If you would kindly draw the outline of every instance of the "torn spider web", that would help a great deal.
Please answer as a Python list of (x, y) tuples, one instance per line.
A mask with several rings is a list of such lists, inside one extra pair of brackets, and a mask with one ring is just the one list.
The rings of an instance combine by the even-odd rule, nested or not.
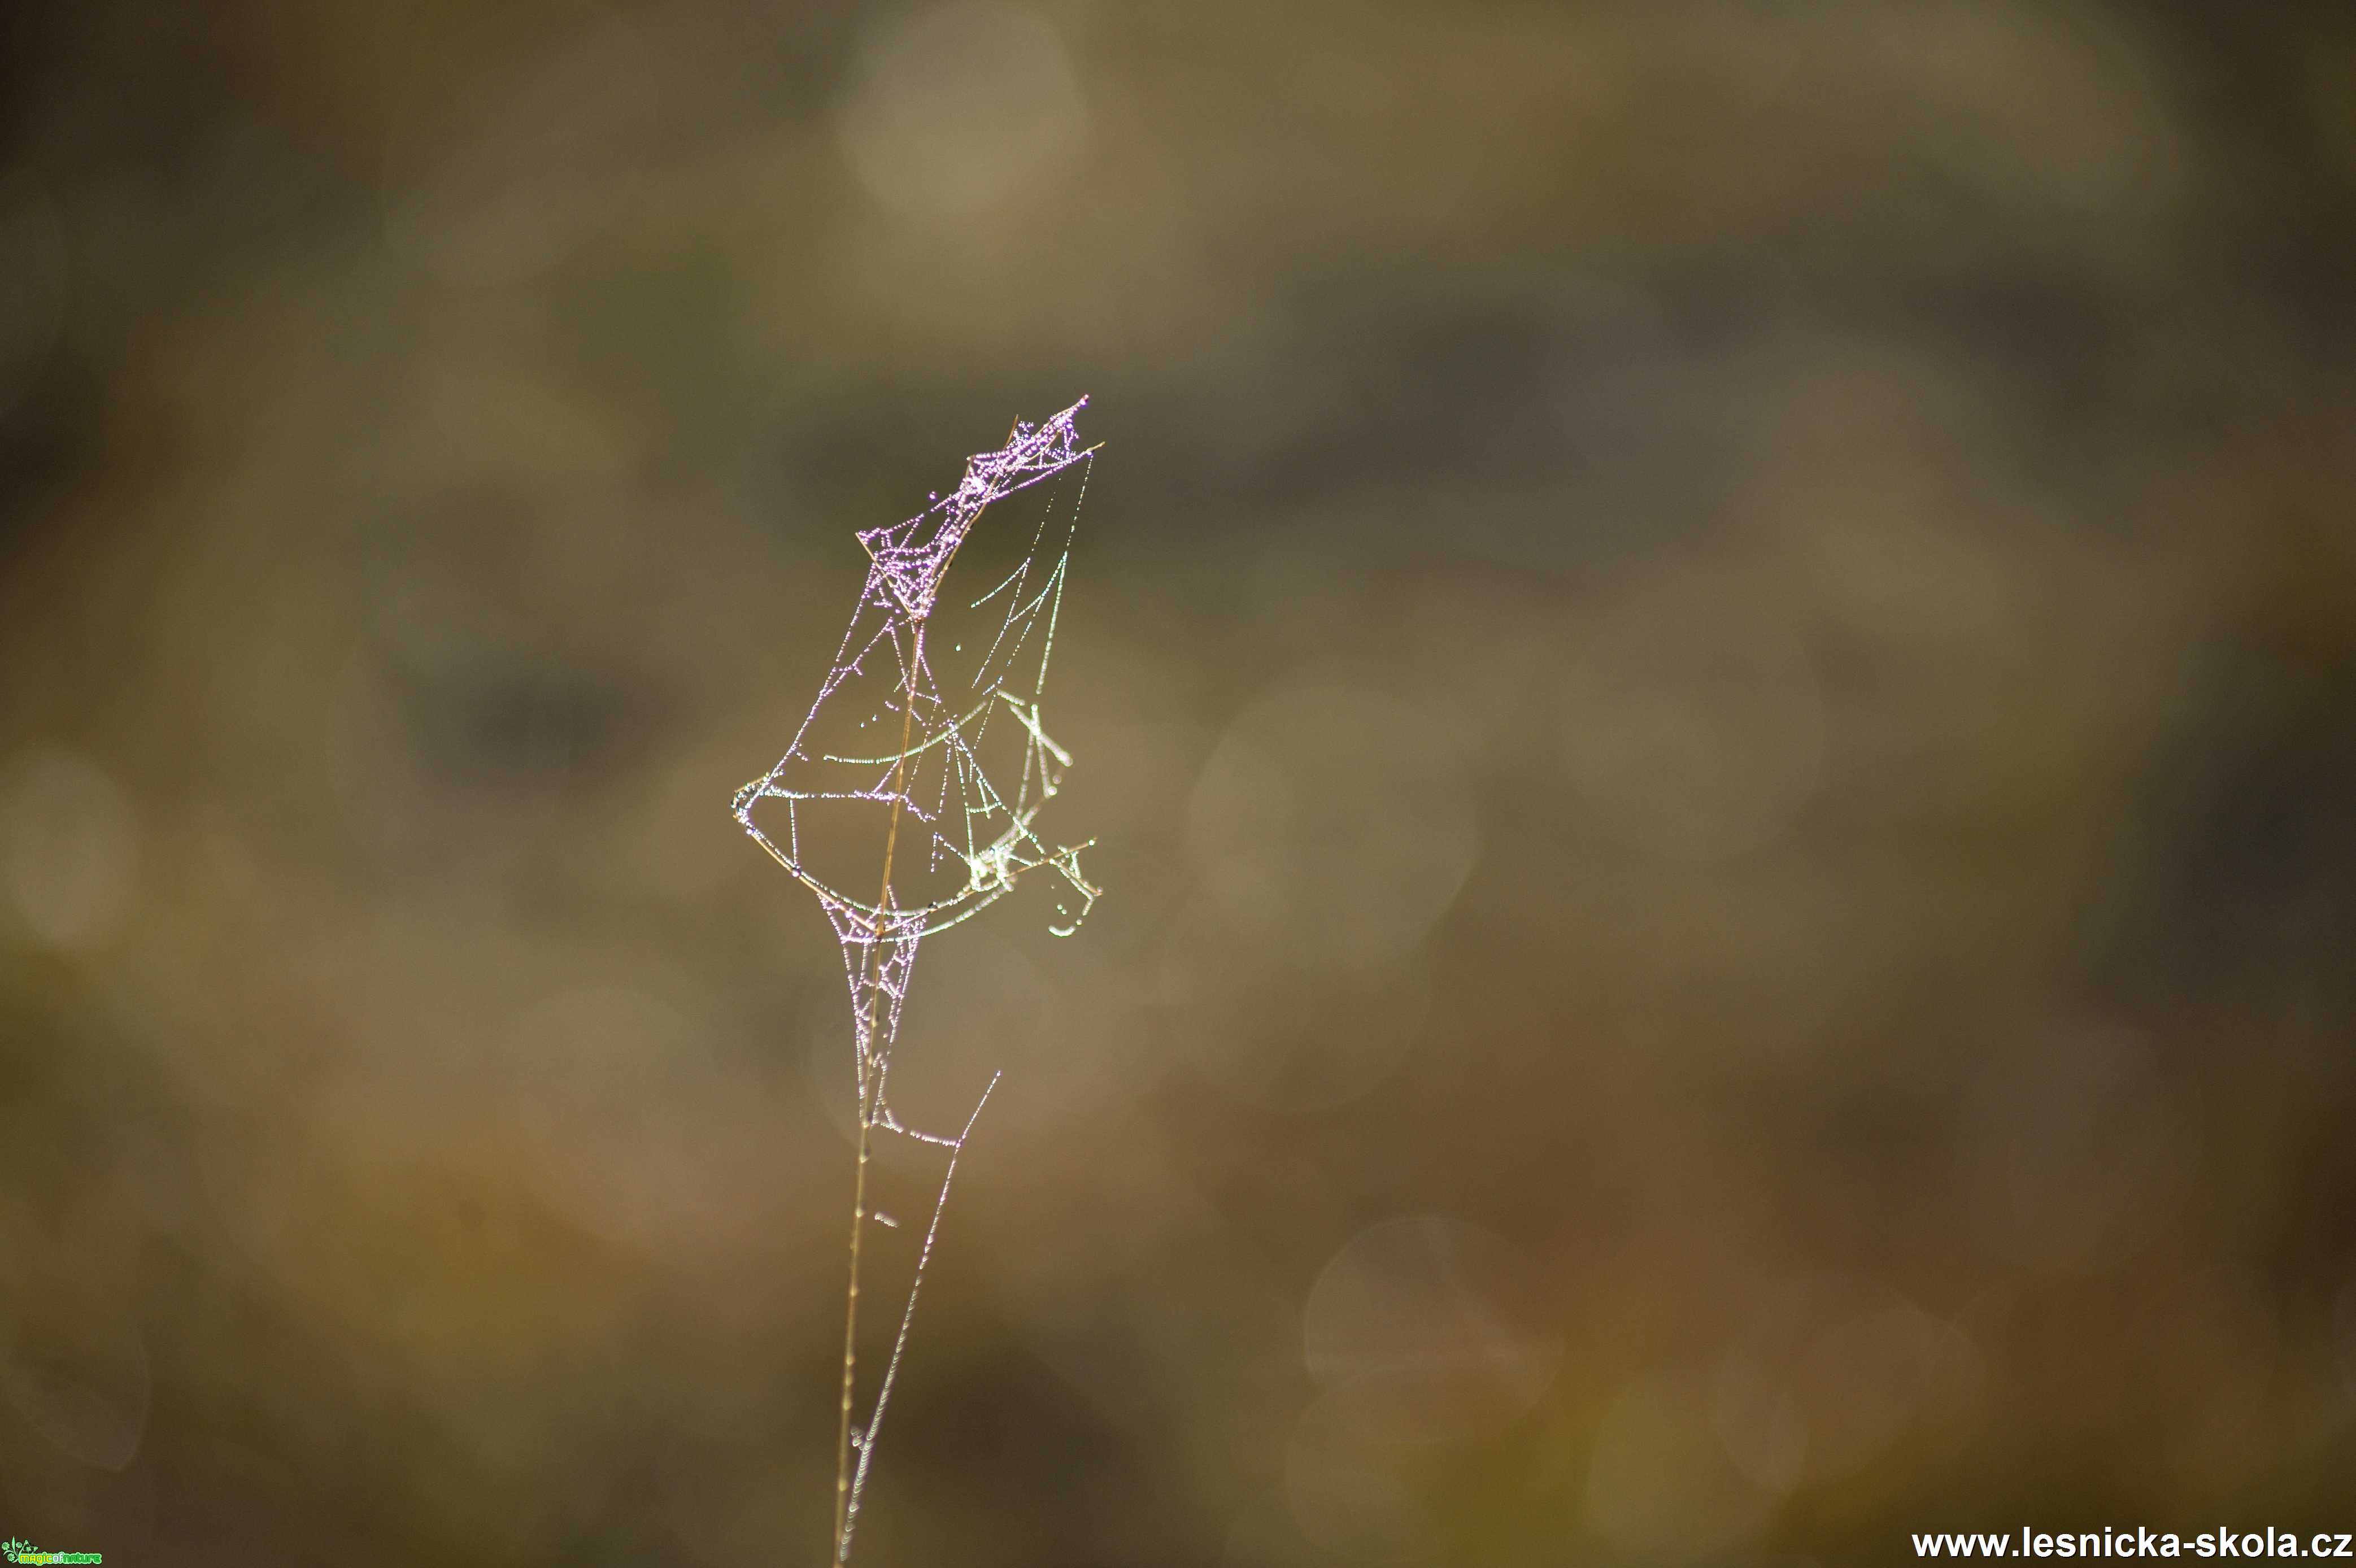
[[(847, 1326), (835, 1541), (836, 1562), (847, 1562), (857, 1507), (958, 1155), (991, 1090), (985, 1089), (962, 1129), (952, 1134), (906, 1126), (894, 1114), (888, 1091), (893, 1049), (919, 940), (969, 918), (1040, 870), (1058, 884), (1057, 935), (1074, 931), (1098, 895), (1078, 865), (1084, 843), (1051, 846), (1036, 825), (1072, 758), (1042, 727), (1040, 703), (1073, 538), (1095, 448), (1079, 446), (1074, 423), (1086, 399), (1035, 426), (1017, 423), (1001, 449), (971, 456), (957, 489), (904, 522), (859, 533), (872, 564), (844, 640), (790, 746), (767, 773), (737, 791), (733, 811), (748, 834), (818, 897), (841, 943), (849, 983), (859, 1109), (860, 1184), (853, 1207), (851, 1322)], [(862, 1432), (851, 1425), (857, 1278), (869, 1144), (879, 1132), (946, 1149), (948, 1158), (890, 1357)], [(950, 565), (988, 508), (1034, 489), (1045, 500), (1026, 550), (979, 575), (991, 586), (971, 599), (949, 591)]]

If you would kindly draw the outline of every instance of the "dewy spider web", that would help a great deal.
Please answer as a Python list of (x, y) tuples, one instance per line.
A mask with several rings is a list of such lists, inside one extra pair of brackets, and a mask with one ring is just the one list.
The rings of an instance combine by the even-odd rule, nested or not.
[[(1036, 426), (1018, 423), (1001, 450), (971, 456), (958, 489), (904, 522), (858, 534), (872, 561), (858, 607), (808, 716), (776, 766), (735, 794), (734, 814), (755, 842), (817, 896), (841, 945), (851, 1001), (859, 1126), (839, 1442), (834, 1562), (847, 1563), (861, 1495), (958, 1156), (997, 1080), (994, 1077), (955, 1136), (918, 1130), (896, 1119), (887, 1092), (892, 1052), (919, 940), (969, 918), (1006, 894), (1024, 873), (1049, 868), (1063, 884), (1055, 933), (1070, 935), (1099, 895), (1079, 870), (1080, 844), (1050, 847), (1033, 825), (1072, 759), (1042, 728), (1039, 704), (1081, 500), (1096, 447), (1079, 447), (1073, 423), (1086, 399)], [(863, 1431), (852, 1425), (860, 1259), (870, 1146), (877, 1132), (946, 1149), (948, 1158), (889, 1359)], [(942, 595), (950, 563), (988, 507), (1077, 468), (1079, 482), (1066, 506), (1051, 488), (1030, 548), (991, 588), (967, 603)], [(754, 820), (765, 801), (783, 802), (783, 843)], [(842, 883), (861, 875), (879, 888), (871, 903)]]

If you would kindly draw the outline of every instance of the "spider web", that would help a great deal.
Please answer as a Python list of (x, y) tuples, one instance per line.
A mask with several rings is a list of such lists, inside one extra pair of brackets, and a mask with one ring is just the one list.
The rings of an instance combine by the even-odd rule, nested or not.
[[(1043, 728), (1039, 709), (1074, 535), (1096, 447), (1080, 447), (1074, 423), (1085, 399), (1035, 426), (1017, 422), (1002, 448), (970, 457), (957, 489), (903, 522), (858, 533), (871, 562), (858, 606), (810, 710), (777, 764), (735, 794), (733, 813), (750, 836), (818, 897), (841, 947), (851, 1004), (863, 1186), (869, 1134), (883, 1132), (946, 1150), (948, 1157), (886, 1368), (863, 1430), (846, 1427), (858, 1458), (838, 1508), (836, 1562), (847, 1561), (859, 1500), (959, 1155), (998, 1079), (994, 1077), (954, 1135), (903, 1124), (888, 1097), (894, 1046), (919, 941), (974, 917), (1033, 872), (1047, 871), (1057, 885), (1057, 936), (1074, 932), (1099, 894), (1079, 868), (1081, 844), (1050, 845), (1035, 826), (1073, 758)], [(973, 599), (948, 591), (950, 565), (987, 509), (1035, 488), (1045, 499), (1026, 549)], [(856, 1208), (852, 1257), (855, 1311), (859, 1227), (868, 1211)], [(847, 1423), (852, 1390), (847, 1347), (844, 1404)], [(1060, 481), (1076, 474), (1066, 504)]]

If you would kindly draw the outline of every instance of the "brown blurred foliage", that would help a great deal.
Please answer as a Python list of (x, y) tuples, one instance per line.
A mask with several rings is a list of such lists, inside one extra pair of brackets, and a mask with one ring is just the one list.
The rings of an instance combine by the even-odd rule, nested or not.
[[(6, 21), (0, 296), (0, 1531), (123, 1563), (815, 1563), (825, 1553), (849, 1154), (842, 972), (819, 911), (726, 818), (806, 709), (863, 569), (851, 532), (910, 514), (1007, 428), (1089, 393), (1098, 459), (1049, 691), (1050, 727), (1078, 757), (1056, 819), (1109, 893), (1072, 941), (1012, 908), (925, 949), (897, 1069), (913, 1110), (953, 1119), (994, 1066), (1009, 1074), (962, 1168), (860, 1540), (862, 1563), (1004, 1564), (1895, 1561), (1914, 1529), (2356, 1527), (2356, 27), (2344, 6), (1730, 0), (1579, 5), (391, 5), (222, 0), (18, 8)], [(920, 1205), (936, 1167), (895, 1154), (885, 1208)]]

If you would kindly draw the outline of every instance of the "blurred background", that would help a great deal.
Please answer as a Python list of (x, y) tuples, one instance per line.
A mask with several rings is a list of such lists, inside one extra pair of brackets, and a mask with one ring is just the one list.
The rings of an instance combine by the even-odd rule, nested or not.
[[(909, 516), (1008, 429), (1087, 395), (1095, 465), (1046, 711), (1076, 761), (1051, 819), (1108, 894), (1069, 941), (1019, 898), (923, 949), (894, 1081), (908, 1113), (953, 1127), (996, 1067), (1008, 1075), (963, 1160), (868, 1497), (858, 1562), (1019, 1565), (1892, 1562), (1920, 1529), (2356, 1529), (2356, 16), (2338, 4), (1112, 4), (382, 5), (159, 0), (11, 13), (0, 185), (0, 1531), (117, 1563), (819, 1563), (827, 1554), (851, 1158), (848, 997), (819, 909), (726, 814), (791, 737), (860, 591), (858, 531)], [(887, 1305), (939, 1166), (890, 1149), (873, 1297)]]

